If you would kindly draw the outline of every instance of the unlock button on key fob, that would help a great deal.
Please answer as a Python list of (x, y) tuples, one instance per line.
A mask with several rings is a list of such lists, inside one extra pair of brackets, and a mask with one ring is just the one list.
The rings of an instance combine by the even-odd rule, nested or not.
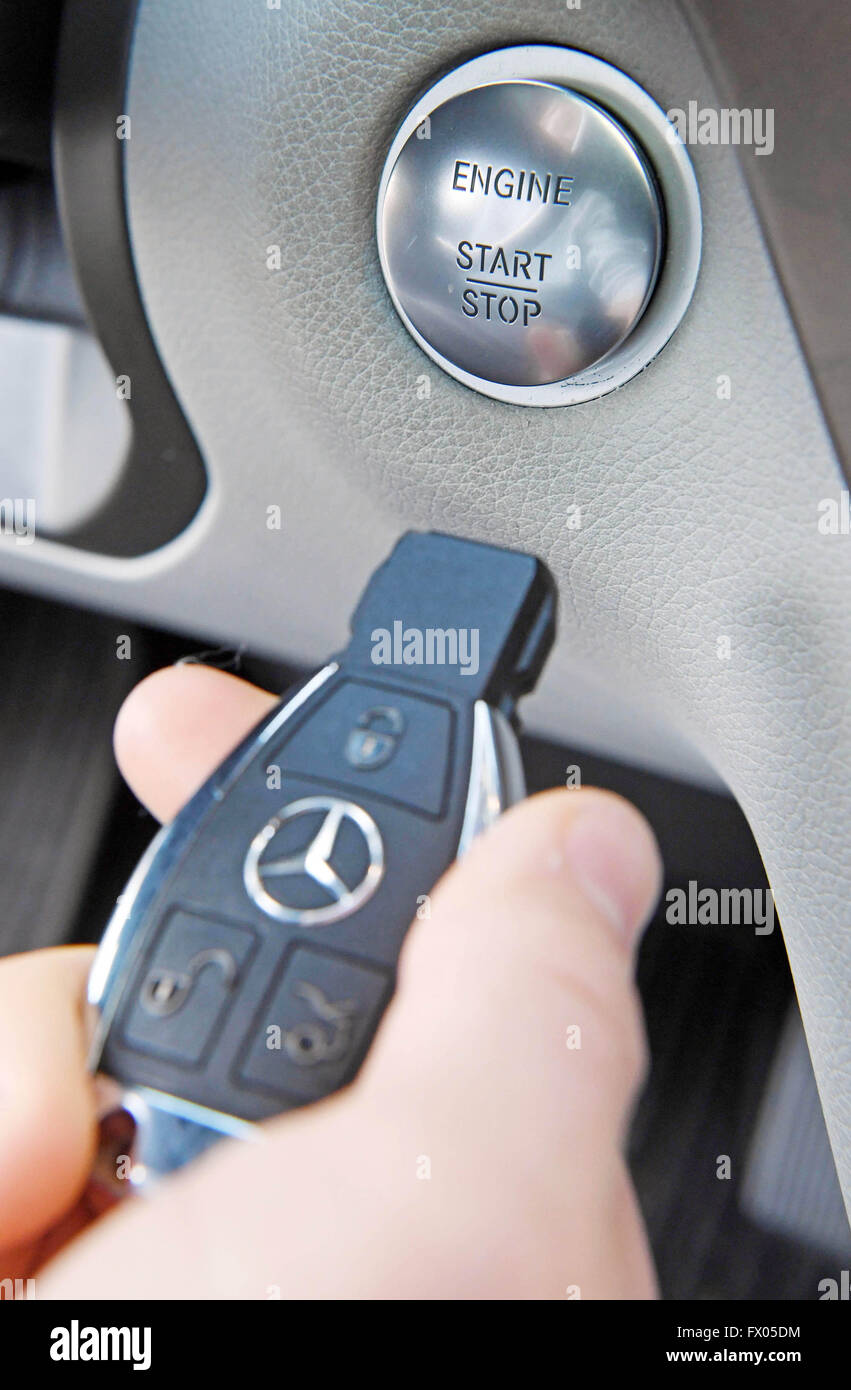
[(255, 936), (249, 929), (179, 909), (171, 912), (149, 958), (143, 964), (122, 1031), (124, 1043), (132, 1049), (189, 1065), (199, 1065), (213, 1040), (221, 1018), (241, 982), (255, 947)]

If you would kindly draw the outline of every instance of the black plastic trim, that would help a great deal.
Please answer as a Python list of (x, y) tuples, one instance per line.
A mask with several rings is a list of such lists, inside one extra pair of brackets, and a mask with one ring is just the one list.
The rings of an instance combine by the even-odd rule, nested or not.
[(89, 321), (116, 375), (130, 377), (132, 438), (119, 481), (99, 510), (80, 526), (53, 538), (81, 549), (125, 557), (136, 556), (158, 548), (178, 535), (196, 514), (207, 489), (207, 477), (200, 451), (175, 395), (150, 332), (137, 279), (126, 213), (124, 166), (126, 142), (116, 137), (116, 118), (126, 112), (127, 75), (138, 0), (67, 0), (63, 17), (55, 93), (53, 149), (54, 174), (64, 234)]

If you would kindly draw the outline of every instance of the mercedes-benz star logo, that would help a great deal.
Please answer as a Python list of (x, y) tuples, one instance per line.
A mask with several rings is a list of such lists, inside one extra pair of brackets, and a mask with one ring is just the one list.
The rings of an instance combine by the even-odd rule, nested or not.
[[(251, 842), (244, 862), (243, 877), (247, 893), (262, 911), (279, 921), (310, 927), (332, 923), (356, 911), (375, 891), (384, 874), (384, 853), (381, 835), (372, 817), (360, 805), (335, 798), (318, 796), (299, 799), (285, 806), (264, 825)], [(331, 861), (341, 829), (346, 821), (351, 822), (362, 841), (366, 866), (356, 884), (350, 886), (333, 867)], [(297, 818), (313, 816), (324, 811), (325, 816), (305, 848), (276, 857), (263, 858), (264, 852), (283, 826)], [(320, 906), (298, 906), (286, 899), (286, 881), (306, 877), (333, 900)]]

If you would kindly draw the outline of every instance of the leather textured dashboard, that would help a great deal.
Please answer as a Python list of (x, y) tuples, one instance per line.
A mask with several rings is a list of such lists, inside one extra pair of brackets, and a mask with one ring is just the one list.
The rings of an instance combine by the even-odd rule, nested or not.
[[(311, 663), (342, 644), (351, 598), (403, 528), (434, 527), (537, 551), (555, 571), (561, 594), (560, 639), (540, 690), (526, 711), (531, 726), (556, 736), (576, 736), (575, 702), (594, 708), (593, 690), (614, 689), (623, 723), (635, 719), (635, 747), (697, 749), (689, 769), (709, 768), (730, 787), (751, 823), (774, 889), (841, 1180), (851, 1196), (851, 925), (847, 903), (851, 861), (851, 540), (819, 531), (820, 502), (839, 499), (844, 483), (732, 148), (692, 146), (704, 213), (704, 261), (693, 302), (672, 342), (639, 378), (596, 403), (564, 409), (522, 409), (477, 396), (442, 373), (420, 352), (395, 315), (381, 279), (373, 232), (375, 194), (385, 150), (412, 99), (442, 70), (490, 47), (547, 41), (585, 49), (628, 71), (665, 108), (718, 104), (699, 51), (680, 9), (670, 0), (598, 0), (578, 10), (532, 0), (522, 7), (470, 3), (285, 0), (281, 10), (221, 0), (142, 0), (131, 60), (127, 189), (130, 226), (141, 289), (161, 356), (204, 455), (212, 484), (199, 516), (174, 543), (140, 560), (109, 560), (38, 541), (23, 554), (0, 548), (0, 574), (15, 582)], [(281, 246), (282, 269), (267, 270), (267, 247)], [(280, 530), (267, 525), (274, 507), (282, 509)]]

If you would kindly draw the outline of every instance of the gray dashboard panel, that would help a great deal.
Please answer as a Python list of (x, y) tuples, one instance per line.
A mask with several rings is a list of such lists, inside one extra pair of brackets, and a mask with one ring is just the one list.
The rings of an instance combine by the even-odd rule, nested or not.
[[(669, 0), (598, 0), (578, 10), (532, 0), (522, 8), (400, 0), (385, 8), (365, 0), (288, 0), (280, 11), (222, 0), (142, 0), (130, 76), (129, 219), (143, 294), (162, 355), (211, 472), (211, 491), (196, 521), (175, 543), (139, 561), (104, 560), (38, 541), (24, 555), (0, 546), (4, 579), (316, 663), (341, 642), (352, 595), (405, 526), (437, 527), (539, 551), (560, 579), (560, 642), (527, 716), (534, 728), (578, 738), (577, 707), (592, 721), (595, 690), (615, 689), (610, 707), (635, 760), (665, 765), (665, 743), (694, 776), (710, 767), (734, 792), (754, 828), (773, 885), (846, 1199), (851, 1191), (851, 931), (847, 909), (851, 812), (851, 541), (819, 532), (819, 502), (840, 497), (843, 483), (732, 149), (699, 145), (691, 149), (706, 219), (703, 264), (693, 304), (669, 346), (640, 377), (601, 401), (564, 410), (530, 411), (486, 400), (443, 375), (415, 346), (393, 311), (382, 282), (372, 231), (376, 188), (385, 151), (408, 104), (443, 68), (490, 47), (531, 40), (583, 47), (629, 71), (665, 109), (717, 103), (681, 10)], [(281, 246), (283, 269), (266, 270), (269, 246)], [(266, 526), (269, 507), (281, 507), (281, 530)]]

